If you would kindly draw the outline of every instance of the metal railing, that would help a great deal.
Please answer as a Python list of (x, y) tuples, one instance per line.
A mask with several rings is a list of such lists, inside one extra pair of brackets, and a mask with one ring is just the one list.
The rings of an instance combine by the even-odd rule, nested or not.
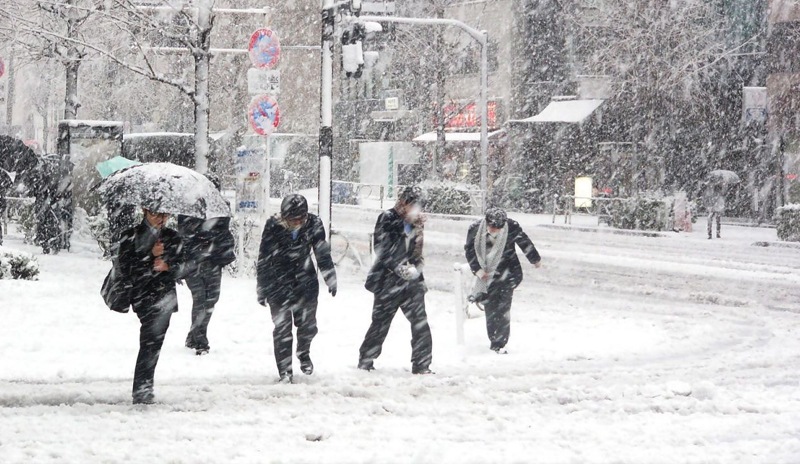
[(611, 208), (614, 202), (621, 202), (627, 200), (627, 198), (621, 197), (577, 197), (573, 195), (554, 195), (553, 204), (553, 214), (552, 223), (555, 224), (559, 211), (564, 215), (564, 224), (572, 224), (572, 216), (576, 207), (576, 200), (591, 201), (591, 206), (584, 208), (590, 215), (597, 216), (598, 221), (598, 225), (605, 221), (607, 223), (610, 221), (612, 214)]

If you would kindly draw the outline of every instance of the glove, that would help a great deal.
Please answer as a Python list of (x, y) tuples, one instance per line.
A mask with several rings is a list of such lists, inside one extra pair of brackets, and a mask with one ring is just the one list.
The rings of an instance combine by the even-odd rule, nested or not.
[(329, 292), (332, 297), (335, 297), (337, 293), (337, 286), (338, 285), (334, 284), (330, 286), (329, 287)]
[(418, 279), (421, 275), (419, 271), (416, 266), (410, 265), (400, 265), (395, 270), (396, 274), (406, 281), (412, 281)]

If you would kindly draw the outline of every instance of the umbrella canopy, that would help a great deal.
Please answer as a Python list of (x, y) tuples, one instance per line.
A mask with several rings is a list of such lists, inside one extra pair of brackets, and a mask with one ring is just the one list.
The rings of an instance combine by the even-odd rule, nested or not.
[(732, 184), (739, 183), (740, 179), (738, 175), (734, 172), (729, 170), (714, 170), (709, 173), (707, 177), (709, 181), (717, 181), (726, 184)]
[(34, 151), (20, 140), (10, 136), (0, 135), (0, 168), (10, 172), (15, 172), (20, 173), (34, 167), (38, 161)]
[(131, 160), (121, 156), (115, 156), (115, 157), (97, 164), (96, 167), (102, 178), (106, 178), (115, 172), (133, 166), (143, 164), (137, 161)]
[(205, 219), (231, 216), (230, 208), (228, 204), (210, 180), (196, 171), (170, 163), (146, 163), (120, 170), (112, 174), (101, 183), (98, 190), (107, 201), (122, 204), (135, 204), (152, 211)]

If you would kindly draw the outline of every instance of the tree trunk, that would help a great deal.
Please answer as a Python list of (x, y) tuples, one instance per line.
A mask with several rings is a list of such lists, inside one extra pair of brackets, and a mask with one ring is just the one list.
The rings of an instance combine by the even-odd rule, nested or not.
[(193, 51), (195, 66), (195, 88), (193, 98), (195, 117), (195, 170), (204, 174), (208, 171), (209, 139), (209, 95), (210, 41), (213, 22), (211, 7), (207, 2), (202, 1), (197, 4), (197, 33), (195, 45), (196, 49)]
[[(439, 176), (441, 162), (445, 155), (446, 146), (445, 129), (446, 124), (444, 106), (445, 108), (446, 77), (445, 73), (446, 59), (444, 56), (444, 42), (443, 31), (441, 27), (436, 27), (435, 40), (436, 68), (435, 78), (436, 82), (436, 91), (435, 95), (436, 115), (437, 127), (436, 125), (437, 138), (434, 149), (431, 174), (432, 179), (437, 180)], [(444, 9), (442, 5), (437, 5), (436, 12), (436, 17), (440, 19), (444, 17)]]
[(67, 62), (65, 66), (66, 74), (65, 104), (64, 119), (69, 120), (77, 118), (77, 112), (80, 105), (78, 94), (78, 80), (80, 61), (76, 60)]

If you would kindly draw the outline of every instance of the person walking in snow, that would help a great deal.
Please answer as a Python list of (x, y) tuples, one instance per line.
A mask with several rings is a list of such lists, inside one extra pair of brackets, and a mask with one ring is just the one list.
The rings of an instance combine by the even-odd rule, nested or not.
[(468, 231), (465, 247), (466, 258), (472, 271), (476, 276), (473, 294), (469, 297), (470, 301), (484, 304), (487, 332), (490, 342), (490, 349), (500, 354), (506, 354), (505, 347), (510, 337), (510, 312), (514, 289), (519, 286), (523, 278), (523, 273), (516, 251), (516, 245), (522, 250), (528, 260), (538, 269), (541, 265), (541, 258), (533, 243), (517, 222), (508, 218), (506, 212), (499, 208), (489, 208), (485, 214), (485, 218), (472, 224)]
[(309, 213), (307, 200), (299, 194), (290, 194), (283, 199), (280, 212), (267, 220), (262, 235), (257, 266), (257, 298), (260, 305), (269, 305), (274, 325), (273, 338), (274, 352), (281, 383), (292, 383), (293, 378), (292, 361), (292, 350), (293, 342), (292, 325), (297, 326), (297, 342), (296, 355), (300, 362), (301, 371), (307, 375), (312, 375), (314, 368), (310, 355), (310, 345), (318, 330), (316, 318), (319, 289), (318, 274), (312, 258), (312, 252), (331, 295), (335, 296), (337, 292), (337, 279), (330, 249), (322, 222), (317, 216)]
[[(190, 329), (186, 337), (185, 346), (195, 350), (195, 355), (203, 355), (208, 353), (210, 349), (207, 333), (210, 320), (216, 304), (219, 300), (223, 268), (235, 260), (235, 241), (230, 229), (230, 217), (218, 217), (205, 220), (186, 216), (178, 216), (178, 230), (184, 240), (185, 253), (189, 269), (185, 281), (191, 292), (193, 302)], [(219, 191), (221, 188), (220, 180), (215, 176), (205, 174)]]
[(713, 222), (716, 221), (716, 237), (721, 239), (721, 218), (725, 211), (726, 207), (726, 199), (725, 199), (727, 187), (723, 182), (711, 180), (706, 187), (704, 194), (703, 201), (708, 213), (708, 226), (707, 224), (708, 239), (712, 240)]
[(190, 329), (186, 337), (185, 346), (195, 350), (196, 355), (203, 355), (208, 353), (210, 349), (207, 333), (210, 320), (216, 304), (219, 300), (223, 268), (235, 260), (234, 237), (230, 230), (230, 217), (213, 218), (206, 220), (184, 216), (178, 216), (178, 230), (184, 239), (187, 261), (191, 270), (184, 279), (191, 293), (193, 302)]
[(134, 404), (150, 404), (154, 402), (154, 375), (160, 352), (170, 321), (171, 315), (178, 310), (176, 287), (176, 281), (183, 277), (184, 268), (183, 246), (181, 238), (175, 230), (165, 227), (169, 214), (159, 213), (144, 209), (144, 221), (136, 227), (129, 229), (121, 234), (117, 267), (119, 278), (130, 290), (131, 305), (141, 324), (139, 349), (134, 374), (132, 394)]
[(424, 200), (420, 187), (407, 187), (402, 192), (393, 208), (381, 213), (376, 222), (373, 239), (375, 258), (374, 263), (369, 272), (365, 287), (374, 294), (372, 321), (360, 348), (358, 368), (369, 371), (374, 370), (374, 360), (380, 356), (383, 344), (394, 316), (399, 308), (411, 324), (412, 340), (412, 374), (431, 374), (430, 365), (432, 361), (432, 338), (425, 308), (425, 296), (426, 290), (423, 273), (423, 220), (422, 211)]

